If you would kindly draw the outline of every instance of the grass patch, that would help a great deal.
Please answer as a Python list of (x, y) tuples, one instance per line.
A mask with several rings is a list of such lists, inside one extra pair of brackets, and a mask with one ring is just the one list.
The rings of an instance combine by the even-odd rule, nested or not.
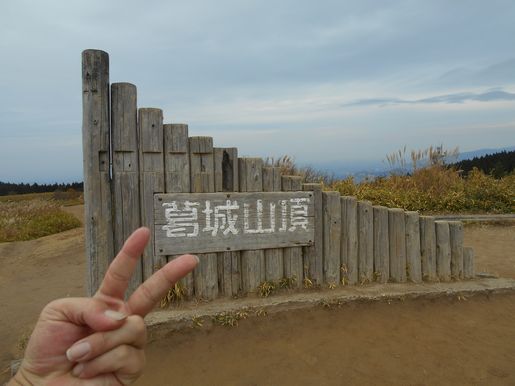
[(81, 226), (81, 222), (73, 215), (62, 210), (57, 202), (50, 200), (33, 200), (4, 201), (0, 202), (0, 242), (22, 241), (29, 240), (61, 232)]
[(185, 299), (187, 294), (187, 290), (183, 283), (179, 281), (179, 282), (175, 283), (173, 287), (170, 288), (165, 296), (161, 299), (160, 306), (161, 308), (165, 308), (173, 304), (181, 304), (184, 299)]
[(8, 195), (0, 196), (0, 203), (13, 202), (31, 201), (35, 200), (46, 201), (54, 201), (60, 205), (65, 206), (81, 205), (84, 204), (83, 193), (71, 189), (67, 191), (60, 191), (40, 193), (34, 193), (20, 194)]
[(462, 177), (458, 171), (439, 165), (435, 165), (416, 170), (410, 175), (392, 175), (388, 177), (357, 183), (350, 177), (325, 186), (324, 190), (334, 190), (345, 196), (354, 196), (361, 200), (369, 200), (375, 205), (380, 205), (416, 211), (427, 214), (442, 213), (515, 213), (515, 173), (499, 179), (487, 175), (476, 169), (469, 173), (467, 177)]

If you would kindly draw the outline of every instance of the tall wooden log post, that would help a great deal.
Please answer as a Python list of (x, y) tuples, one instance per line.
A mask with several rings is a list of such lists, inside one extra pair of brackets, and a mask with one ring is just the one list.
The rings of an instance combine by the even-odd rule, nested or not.
[(84, 50), (82, 54), (82, 93), (83, 115), (82, 133), (83, 145), (84, 190), (85, 214), (85, 241), (88, 271), (87, 278), (87, 293), (92, 296), (98, 288), (114, 255), (113, 240), (112, 211), (112, 199), (110, 179), (109, 100), (109, 58), (107, 53), (99, 50)]
[(340, 196), (338, 192), (323, 192), (323, 227), (324, 273), (324, 281), (330, 286), (341, 284), (341, 260), (340, 255), (341, 239), (341, 209)]
[(358, 201), (358, 264), (359, 280), (361, 284), (369, 283), (373, 280), (374, 266), (373, 241), (374, 241), (373, 224), (373, 211), (372, 204), (368, 201)]
[[(358, 283), (358, 225), (357, 202), (357, 198), (350, 196), (344, 196), (340, 198), (341, 206), (341, 257), (342, 273), (344, 273), (344, 279), (346, 279), (346, 284), (353, 285)], [(324, 241), (325, 239), (325, 228), (324, 230)]]
[[(190, 137), (189, 143), (190, 149), (191, 187), (193, 193), (207, 193), (216, 191), (215, 190), (213, 143), (212, 137)], [(218, 266), (217, 257), (216, 253), (198, 254), (200, 262), (194, 271), (194, 275), (195, 297), (203, 299), (215, 299), (218, 295), (218, 274), (217, 270)]]
[[(191, 191), (190, 184), (190, 167), (188, 126), (185, 124), (163, 124), (164, 138), (164, 148), (165, 152), (164, 156), (165, 172), (165, 193), (187, 193)], [(191, 298), (194, 293), (194, 287), (193, 274), (189, 273), (180, 281), (184, 288), (186, 297)], [(159, 261), (161, 266), (168, 261), (178, 256), (169, 256)]]
[(390, 280), (394, 282), (406, 282), (406, 240), (405, 217), (404, 210), (397, 208), (389, 209), (389, 237), (390, 271)]
[(374, 272), (375, 280), (381, 283), (385, 283), (388, 282), (389, 276), (389, 247), (388, 224), (388, 208), (381, 206), (373, 206), (373, 221), (374, 243)]
[[(215, 192), (239, 192), (238, 157), (238, 153), (237, 148), (214, 148), (215, 166)], [(239, 294), (241, 290), (241, 255), (239, 251), (227, 251), (217, 254), (218, 264), (218, 272), (219, 290), (226, 296), (234, 296)]]
[(407, 270), (407, 276), (409, 281), (416, 283), (420, 283), (422, 280), (421, 253), (420, 240), (420, 229), (419, 216), (418, 212), (412, 211), (408, 211), (405, 213), (406, 233), (406, 248)]
[(438, 279), (436, 267), (436, 241), (435, 218), (431, 216), (420, 216), (420, 238), (422, 270), (422, 276), (424, 281), (435, 281)]
[(446, 221), (435, 221), (436, 237), (436, 243), (437, 247), (436, 250), (437, 274), (441, 282), (442, 281), (449, 281), (451, 278), (451, 253), (450, 240), (449, 223)]
[(450, 221), (449, 224), (450, 237), (451, 257), (451, 275), (452, 279), (456, 280), (463, 279), (463, 243), (464, 241), (463, 226), (462, 222), (458, 221)]
[(150, 277), (154, 271), (154, 267), (159, 264), (157, 257), (154, 252), (154, 201), (153, 197), (155, 193), (164, 193), (165, 186), (164, 179), (164, 162), (163, 151), (164, 147), (163, 134), (163, 117), (161, 109), (153, 108), (141, 108), (137, 111), (139, 115), (138, 119), (140, 146), (139, 158), (140, 164), (139, 168), (140, 176), (140, 194), (141, 224), (151, 229), (152, 234), (149, 242), (144, 249), (143, 258), (143, 278), (146, 279)]
[[(277, 282), (284, 277), (284, 272), (283, 249), (279, 248), (265, 250), (265, 280), (272, 282)], [(268, 192), (277, 191), (281, 191), (281, 169), (277, 167), (263, 167), (263, 191)]]
[[(129, 83), (114, 83), (111, 87), (111, 120), (113, 163), (112, 167), (113, 179), (113, 207), (114, 247), (115, 251), (119, 251), (130, 234), (140, 226), (139, 164), (137, 122), (137, 95), (136, 86)], [(138, 260), (134, 273), (129, 284), (129, 293), (133, 292), (142, 282), (143, 276), (143, 260)]]
[[(264, 250), (247, 250), (241, 252), (241, 266), (242, 284), (243, 292), (248, 293), (255, 292), (257, 288), (265, 279), (265, 259)], [(263, 180), (262, 176), (263, 162), (262, 158), (238, 158), (239, 183), (241, 192), (259, 192), (263, 190)]]
[[(300, 288), (303, 283), (303, 271), (304, 273), (303, 264), (302, 247), (291, 247), (287, 248), (284, 248), (283, 256), (284, 262), (284, 276), (287, 278), (291, 278), (295, 279), (293, 282), (295, 287)], [(298, 191), (302, 190), (302, 177), (296, 176), (282, 176), (282, 191)]]
[(323, 229), (322, 188), (321, 184), (313, 183), (306, 183), (302, 185), (303, 191), (312, 191), (313, 195), (312, 199), (314, 203), (314, 223), (315, 227), (313, 245), (305, 247), (303, 251), (304, 261), (304, 275), (316, 286), (321, 286), (323, 282)]

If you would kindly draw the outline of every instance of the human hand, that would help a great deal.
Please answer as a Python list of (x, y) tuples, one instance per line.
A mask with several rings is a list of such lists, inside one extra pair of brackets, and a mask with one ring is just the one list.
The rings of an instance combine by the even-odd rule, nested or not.
[(36, 385), (44, 384), (59, 385), (126, 385), (135, 381), (141, 373), (145, 362), (145, 355), (143, 349), (146, 343), (146, 329), (143, 318), (178, 280), (194, 269), (199, 259), (191, 255), (184, 255), (170, 262), (145, 281), (125, 303), (124, 295), (137, 262), (150, 236), (150, 231), (146, 228), (139, 228), (126, 241), (123, 247), (109, 267), (97, 293), (91, 298), (66, 298), (53, 301), (44, 308), (35, 327), (28, 344), (23, 361), (15, 377), (10, 381), (9, 385), (25, 384)]

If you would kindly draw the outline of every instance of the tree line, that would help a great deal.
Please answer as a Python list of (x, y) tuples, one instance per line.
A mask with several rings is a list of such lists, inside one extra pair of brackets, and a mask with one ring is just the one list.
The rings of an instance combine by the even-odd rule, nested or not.
[(19, 194), (38, 193), (66, 191), (70, 189), (77, 191), (83, 191), (83, 182), (63, 183), (44, 184), (32, 183), (16, 183), (4, 182), (0, 181), (0, 196)]
[(460, 161), (450, 165), (458, 170), (462, 171), (463, 175), (467, 175), (474, 167), (486, 174), (491, 175), (496, 178), (501, 178), (513, 172), (515, 165), (515, 151), (502, 151), (497, 153), (486, 155), (479, 157), (474, 157), (473, 159)]

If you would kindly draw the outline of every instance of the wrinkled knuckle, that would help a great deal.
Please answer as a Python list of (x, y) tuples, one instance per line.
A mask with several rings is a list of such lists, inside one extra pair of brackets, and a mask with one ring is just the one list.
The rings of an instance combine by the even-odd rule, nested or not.
[(121, 274), (114, 270), (108, 270), (108, 272), (107, 272), (110, 278), (111, 279), (118, 282), (124, 283), (128, 283), (129, 279), (125, 276)]
[(135, 332), (138, 337), (146, 335), (146, 326), (143, 319), (140, 317), (138, 316), (134, 318), (133, 324), (134, 330)]
[(148, 285), (145, 281), (140, 287), (141, 290), (143, 295), (147, 300), (153, 304), (157, 302), (158, 298), (157, 300), (148, 286)]

